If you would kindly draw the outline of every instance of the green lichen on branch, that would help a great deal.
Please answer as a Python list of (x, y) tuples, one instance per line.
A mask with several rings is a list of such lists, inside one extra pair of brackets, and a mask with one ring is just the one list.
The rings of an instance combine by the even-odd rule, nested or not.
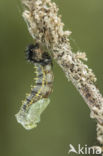
[(69, 40), (69, 37), (71, 33), (70, 31), (64, 31), (64, 25), (61, 20), (61, 16), (59, 15), (58, 14), (58, 10), (59, 10), (55, 3), (50, 0), (22, 0), (22, 4), (23, 3), (25, 7), (24, 8), (23, 17), (27, 24), (28, 28), (29, 31), (34, 40), (35, 41), (39, 42), (39, 43), (53, 54), (53, 57), (59, 65), (63, 70), (66, 76), (73, 84), (77, 89), (89, 107), (91, 112), (91, 118), (95, 118), (97, 121), (97, 139), (101, 145), (102, 143), (103, 145), (103, 98), (101, 94), (95, 85), (96, 78), (91, 69), (81, 61), (83, 60), (87, 60), (85, 53), (80, 53), (79, 51), (76, 55), (72, 52)]

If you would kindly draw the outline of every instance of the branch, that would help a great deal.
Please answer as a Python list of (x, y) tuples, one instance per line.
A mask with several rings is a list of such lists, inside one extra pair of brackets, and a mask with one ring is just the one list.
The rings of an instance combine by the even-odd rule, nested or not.
[(64, 25), (61, 20), (61, 16), (59, 15), (58, 14), (58, 9), (55, 3), (51, 2), (51, 0), (22, 0), (24, 7), (23, 17), (27, 24), (28, 28), (29, 31), (34, 40), (38, 42), (45, 48), (53, 54), (53, 57), (62, 69), (64, 72), (68, 80), (70, 80), (76, 88), (90, 109), (91, 113), (90, 117), (96, 119), (97, 121), (97, 139), (101, 145), (102, 143), (103, 145), (103, 98), (100, 92), (96, 87), (95, 84), (96, 78), (91, 69), (81, 61), (83, 60), (87, 60), (85, 53), (79, 53), (75, 54), (72, 52), (68, 37), (70, 36), (71, 32), (69, 31), (64, 31), (63, 29)]

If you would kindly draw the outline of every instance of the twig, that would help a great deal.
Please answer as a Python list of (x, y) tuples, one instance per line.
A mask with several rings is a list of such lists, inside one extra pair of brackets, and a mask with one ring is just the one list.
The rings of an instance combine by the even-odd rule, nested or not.
[(64, 24), (61, 21), (61, 17), (58, 13), (58, 9), (55, 3), (51, 2), (51, 0), (22, 0), (24, 7), (23, 17), (27, 24), (28, 28), (29, 31), (34, 40), (38, 42), (49, 51), (53, 54), (53, 57), (59, 65), (63, 70), (68, 80), (72, 81), (73, 85), (76, 87), (80, 94), (83, 98), (88, 106), (89, 106), (91, 113), (91, 118), (95, 118), (97, 121), (97, 139), (101, 145), (102, 143), (103, 145), (103, 98), (101, 94), (94, 84), (96, 80), (96, 78), (91, 69), (80, 60), (87, 60), (85, 53), (79, 53), (75, 54), (71, 51), (71, 47), (68, 38), (71, 33), (70, 31), (64, 31), (63, 28)]

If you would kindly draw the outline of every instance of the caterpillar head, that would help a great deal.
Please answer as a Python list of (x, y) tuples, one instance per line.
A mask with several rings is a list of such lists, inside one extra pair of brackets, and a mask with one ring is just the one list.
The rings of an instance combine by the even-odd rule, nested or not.
[(38, 63), (44, 66), (50, 64), (52, 64), (52, 60), (50, 56), (47, 52), (43, 52), (40, 47), (38, 43), (37, 42), (34, 46), (34, 44), (30, 44), (26, 49), (26, 57), (28, 61), (34, 63)]

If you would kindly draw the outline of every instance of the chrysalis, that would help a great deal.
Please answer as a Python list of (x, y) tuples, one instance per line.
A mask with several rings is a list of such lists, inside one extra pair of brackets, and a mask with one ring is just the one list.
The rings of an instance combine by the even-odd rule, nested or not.
[(31, 93), (27, 95), (25, 100), (24, 100), (19, 112), (16, 115), (17, 120), (24, 128), (29, 130), (37, 126), (37, 124), (40, 120), (40, 116), (41, 114), (45, 109), (50, 102), (50, 100), (48, 97), (51, 92), (52, 92), (53, 80), (52, 64), (52, 60), (50, 56), (47, 52), (43, 52), (40, 47), (38, 43), (34, 45), (33, 44), (29, 45), (27, 49), (26, 48), (26, 53), (27, 59), (28, 61), (33, 63), (34, 65), (36, 77), (34, 78), (35, 80), (35, 84), (31, 89)]

